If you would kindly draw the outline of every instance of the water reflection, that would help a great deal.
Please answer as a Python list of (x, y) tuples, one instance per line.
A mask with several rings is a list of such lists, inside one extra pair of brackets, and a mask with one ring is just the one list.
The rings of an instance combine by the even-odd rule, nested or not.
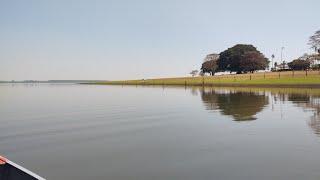
[(248, 92), (231, 90), (207, 89), (201, 89), (201, 98), (206, 107), (207, 110), (219, 110), (223, 115), (232, 116), (235, 121), (248, 121), (257, 119), (255, 115), (259, 112), (263, 110), (263, 108), (269, 104), (269, 100), (267, 96), (263, 93), (255, 92)]
[[(311, 119), (307, 119), (307, 123), (314, 133), (320, 136), (320, 89), (285, 89), (263, 88), (201, 88), (197, 89), (200, 93), (202, 102), (203, 102), (207, 110), (212, 111), (218, 111), (223, 115), (230, 116), (236, 121), (248, 121), (257, 119), (256, 115), (260, 112), (267, 106), (270, 105), (273, 112), (276, 104), (280, 104), (277, 108), (281, 108), (281, 104), (287, 103), (291, 103), (295, 106), (301, 108), (305, 112), (312, 112), (310, 118)], [(280, 110), (281, 112), (281, 117), (288, 112)], [(193, 87), (192, 94), (196, 94), (196, 91)]]
[[(0, 85), (0, 139), (0, 152), (14, 161), (28, 163), (24, 165), (49, 179), (109, 179), (118, 180), (137, 179), (142, 180), (157, 179), (236, 179), (242, 180), (259, 179), (287, 179), (294, 180), (320, 178), (319, 160), (320, 139), (320, 89), (250, 88), (172, 87), (158, 86), (123, 86), (51, 85), (42, 84), (34, 87), (19, 85), (13, 87)], [(96, 164), (90, 168), (84, 165), (92, 161)], [(318, 134), (319, 138), (314, 138), (313, 133)], [(58, 168), (63, 164), (68, 168)]]
[(288, 96), (288, 100), (294, 103), (297, 107), (301, 107), (302, 109), (306, 111), (310, 111), (310, 109), (313, 113), (313, 114), (308, 122), (308, 124), (315, 134), (320, 135), (320, 97), (306, 94), (289, 94)]

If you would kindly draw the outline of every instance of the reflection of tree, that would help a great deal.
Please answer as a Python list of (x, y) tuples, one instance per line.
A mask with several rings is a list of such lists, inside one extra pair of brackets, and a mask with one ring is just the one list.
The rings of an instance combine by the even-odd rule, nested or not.
[(233, 117), (237, 121), (241, 121), (256, 120), (255, 115), (263, 109), (268, 103), (268, 98), (264, 94), (260, 94), (251, 92), (229, 91), (217, 91), (213, 89), (209, 91), (202, 90), (201, 97), (203, 102), (208, 110), (219, 110), (224, 115), (228, 115)]
[(314, 116), (312, 116), (309, 122), (308, 123), (308, 124), (314, 132), (315, 134), (320, 135), (320, 124), (319, 111), (317, 112), (315, 112)]
[(216, 94), (214, 90), (207, 91), (203, 90), (201, 92), (201, 96), (202, 100), (205, 105), (207, 110), (217, 110), (219, 109), (218, 102), (218, 94)]
[(310, 95), (306, 94), (288, 94), (288, 100), (293, 102), (294, 103), (299, 103), (297, 104), (309, 102), (310, 98)]
[(320, 135), (320, 99), (319, 97), (311, 96), (307, 94), (289, 94), (288, 96), (288, 100), (293, 102), (294, 103), (299, 107), (301, 107), (305, 110), (311, 110), (313, 111), (313, 115), (308, 122), (308, 124), (314, 132), (315, 134)]
[(310, 99), (307, 103), (303, 104), (303, 107), (306, 109), (312, 109), (313, 111), (313, 117), (312, 115), (309, 121), (308, 124), (314, 132), (315, 134), (320, 135), (320, 99), (318, 98), (310, 97)]
[(195, 96), (198, 96), (198, 88), (194, 87), (191, 87), (191, 94)]

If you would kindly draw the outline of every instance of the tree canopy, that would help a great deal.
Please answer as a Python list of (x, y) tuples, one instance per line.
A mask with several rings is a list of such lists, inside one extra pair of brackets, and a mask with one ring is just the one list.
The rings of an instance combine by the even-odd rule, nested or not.
[(241, 71), (248, 72), (252, 72), (252, 73), (256, 70), (264, 70), (267, 66), (267, 61), (264, 56), (260, 53), (255, 51), (244, 52), (243, 58), (239, 63), (239, 68)]
[(295, 60), (291, 61), (293, 62), (288, 63), (289, 68), (295, 70), (305, 70), (310, 68), (310, 62), (306, 60), (297, 59)]
[(239, 73), (243, 73), (252, 72), (258, 70), (263, 70), (268, 67), (268, 59), (252, 45), (238, 44), (220, 53), (220, 56), (218, 62), (218, 70), (223, 71), (231, 71)]
[(217, 60), (209, 60), (211, 61), (206, 61), (202, 64), (201, 71), (204, 73), (210, 73), (210, 75), (214, 75), (218, 67)]

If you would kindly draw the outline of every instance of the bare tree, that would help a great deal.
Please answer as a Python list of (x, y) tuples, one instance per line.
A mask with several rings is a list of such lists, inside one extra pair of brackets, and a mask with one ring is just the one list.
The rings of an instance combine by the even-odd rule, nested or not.
[(197, 75), (199, 71), (197, 70), (192, 70), (190, 73), (192, 76), (193, 77)]
[(203, 62), (206, 62), (214, 60), (218, 60), (219, 58), (219, 54), (211, 53), (213, 54), (209, 54), (204, 58)]
[(311, 47), (311, 48), (315, 50), (316, 54), (320, 48), (320, 30), (317, 31), (313, 34), (315, 35), (312, 35), (309, 39), (309, 43), (308, 43)]

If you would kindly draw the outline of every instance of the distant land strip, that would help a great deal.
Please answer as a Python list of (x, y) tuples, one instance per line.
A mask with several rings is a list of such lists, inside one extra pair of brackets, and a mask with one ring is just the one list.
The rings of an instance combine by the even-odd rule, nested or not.
[(146, 79), (133, 80), (111, 81), (102, 81), (98, 82), (80, 83), (83, 84), (110, 85), (158, 85), (167, 86), (171, 85), (182, 86), (223, 86), (246, 87), (290, 87), (313, 88), (320, 88), (320, 71), (285, 71), (281, 72), (264, 72), (244, 74), (234, 74), (226, 75), (208, 76), (186, 77), (168, 78)]

